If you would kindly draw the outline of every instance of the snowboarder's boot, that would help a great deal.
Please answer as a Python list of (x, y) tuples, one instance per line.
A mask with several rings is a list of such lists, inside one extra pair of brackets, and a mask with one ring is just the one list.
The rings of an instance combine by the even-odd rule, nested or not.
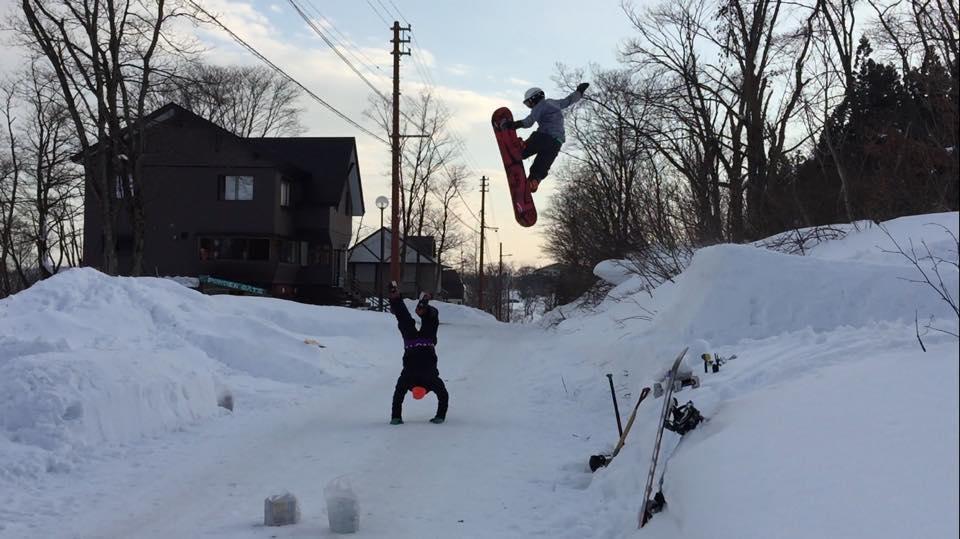
[(395, 417), (396, 418), (392, 418), (390, 422), (391, 425), (396, 425), (403, 424), (403, 420), (401, 418)]
[(444, 423), (445, 419), (446, 418), (438, 416), (431, 419), (430, 422), (434, 424), (440, 424)]

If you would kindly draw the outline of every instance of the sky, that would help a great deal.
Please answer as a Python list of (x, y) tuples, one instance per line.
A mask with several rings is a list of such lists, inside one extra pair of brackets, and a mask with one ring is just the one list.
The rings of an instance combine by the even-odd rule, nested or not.
[[(604, 67), (616, 66), (618, 45), (633, 34), (618, 0), (530, 2), (488, 0), (483, 2), (414, 0), (297, 0), (314, 17), (341, 52), (385, 95), (391, 94), (391, 26), (394, 20), (412, 27), (411, 56), (401, 57), (401, 94), (412, 96), (429, 87), (451, 112), (451, 131), (463, 141), (463, 161), (471, 175), (456, 212), (467, 226), (479, 231), (481, 176), (490, 178), (487, 206), (487, 259), (491, 261), (502, 241), (505, 263), (540, 266), (551, 262), (541, 248), (550, 225), (542, 218), (533, 228), (522, 228), (513, 218), (504, 170), (489, 122), (493, 109), (507, 105), (518, 118), (526, 114), (521, 95), (529, 86), (541, 86), (549, 96), (567, 93), (552, 82), (559, 63), (574, 68), (597, 64)], [(306, 25), (287, 0), (202, 0), (202, 5), (260, 52), (342, 113), (374, 132), (380, 132), (363, 114), (373, 90)], [(346, 122), (309, 97), (303, 97), (305, 136), (356, 136), (367, 213), (362, 222), (365, 233), (378, 224), (379, 214), (374, 202), (379, 195), (390, 195), (390, 148)], [(235, 43), (226, 33), (212, 26), (195, 30), (197, 39), (206, 47), (206, 61), (220, 64), (257, 64), (261, 61)], [(548, 178), (534, 198), (542, 215), (557, 185)], [(19, 58), (16, 49), (0, 49), (2, 71), (9, 71)], [(0, 0), (0, 12), (16, 6), (15, 0)], [(562, 163), (562, 153), (553, 170)]]

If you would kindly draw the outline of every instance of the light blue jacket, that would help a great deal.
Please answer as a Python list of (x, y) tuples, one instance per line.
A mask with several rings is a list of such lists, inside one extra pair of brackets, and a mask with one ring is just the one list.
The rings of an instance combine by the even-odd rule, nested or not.
[(530, 113), (526, 118), (519, 120), (524, 128), (531, 128), (535, 122), (539, 125), (537, 131), (552, 137), (561, 143), (565, 142), (564, 120), (562, 110), (579, 101), (583, 95), (576, 91), (561, 99), (543, 99), (532, 108)]

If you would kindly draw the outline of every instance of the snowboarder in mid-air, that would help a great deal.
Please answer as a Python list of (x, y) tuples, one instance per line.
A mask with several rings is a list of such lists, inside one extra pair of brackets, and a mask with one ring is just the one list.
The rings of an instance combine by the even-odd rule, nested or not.
[(402, 424), (402, 404), (407, 391), (413, 392), (414, 398), (419, 399), (429, 392), (434, 392), (438, 400), (437, 414), (430, 422), (437, 424), (444, 422), (448, 406), (448, 393), (436, 367), (438, 359), (435, 350), (439, 320), (437, 308), (429, 305), (429, 296), (422, 297), (416, 307), (415, 312), (422, 321), (419, 330), (409, 312), (395, 283), (391, 283), (389, 293), (391, 312), (395, 315), (404, 343), (403, 368), (396, 384), (392, 405), (391, 425)]
[(531, 192), (537, 192), (540, 183), (547, 175), (565, 140), (563, 110), (581, 99), (590, 84), (583, 82), (577, 86), (576, 90), (563, 99), (546, 99), (543, 89), (533, 87), (526, 91), (523, 102), (531, 111), (527, 117), (516, 121), (505, 121), (502, 127), (511, 129), (530, 128), (535, 123), (539, 124), (537, 130), (526, 140), (522, 153), (523, 159), (536, 155), (527, 180)]

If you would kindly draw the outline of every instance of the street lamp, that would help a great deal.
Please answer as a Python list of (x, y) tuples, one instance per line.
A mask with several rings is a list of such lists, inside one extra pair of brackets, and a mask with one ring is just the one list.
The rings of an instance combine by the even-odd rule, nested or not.
[(378, 294), (378, 305), (381, 311), (384, 311), (383, 298), (382, 270), (384, 255), (384, 210), (389, 206), (390, 202), (388, 198), (384, 196), (380, 196), (376, 199), (375, 203), (380, 212), (380, 228), (379, 232), (380, 246), (379, 261), (376, 272), (376, 283)]

